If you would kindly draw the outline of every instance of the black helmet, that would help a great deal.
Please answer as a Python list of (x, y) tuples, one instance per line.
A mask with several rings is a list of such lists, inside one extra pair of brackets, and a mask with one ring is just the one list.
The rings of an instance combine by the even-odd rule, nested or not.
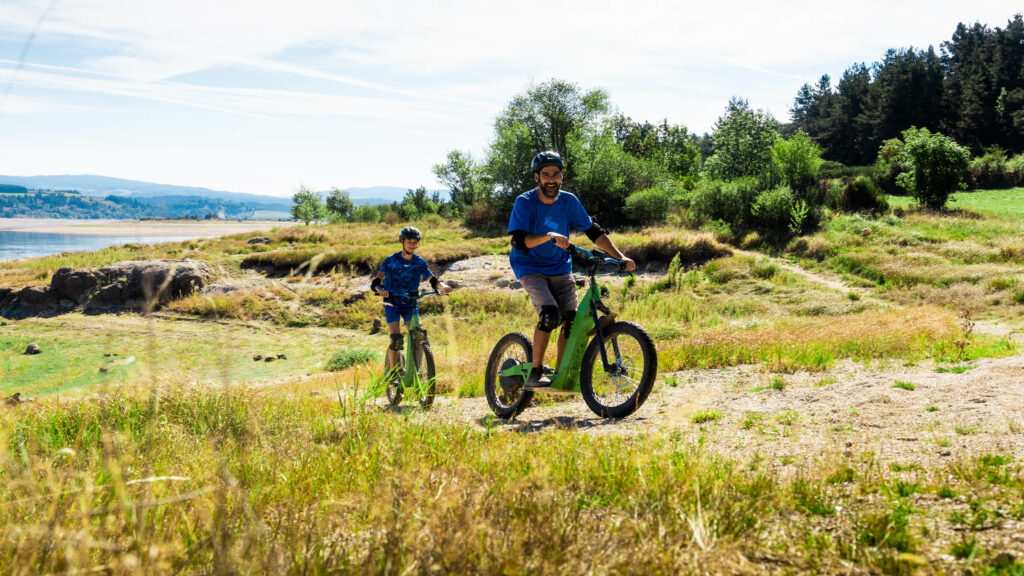
[(559, 168), (564, 169), (565, 165), (559, 153), (555, 151), (550, 150), (539, 153), (535, 156), (531, 163), (531, 170), (535, 173), (542, 169), (544, 166), (551, 165), (557, 165)]
[(422, 236), (419, 230), (415, 227), (411, 226), (407, 226), (401, 230), (399, 236), (400, 240), (411, 239), (420, 240)]

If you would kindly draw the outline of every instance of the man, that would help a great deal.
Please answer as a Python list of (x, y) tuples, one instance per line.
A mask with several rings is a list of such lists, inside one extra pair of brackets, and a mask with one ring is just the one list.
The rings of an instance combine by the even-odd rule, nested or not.
[(571, 275), (571, 257), (568, 252), (570, 229), (582, 230), (596, 245), (624, 263), (627, 271), (635, 269), (635, 263), (618, 250), (601, 227), (589, 216), (576, 196), (560, 189), (565, 165), (560, 155), (553, 151), (545, 151), (536, 155), (531, 164), (537, 187), (520, 195), (515, 201), (508, 228), (511, 239), (510, 263), (516, 276), (529, 296), (540, 318), (533, 334), (532, 369), (526, 387), (539, 388), (550, 386), (551, 381), (543, 372), (543, 362), (551, 331), (561, 324), (562, 330), (557, 342), (556, 371), (560, 364), (578, 303), (575, 283)]

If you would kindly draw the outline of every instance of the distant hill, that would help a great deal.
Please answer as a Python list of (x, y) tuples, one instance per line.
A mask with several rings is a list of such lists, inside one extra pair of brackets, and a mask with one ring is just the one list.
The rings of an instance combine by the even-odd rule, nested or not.
[[(77, 192), (83, 195), (102, 198), (119, 197), (139, 201), (139, 205), (133, 208), (144, 216), (161, 217), (166, 214), (180, 215), (212, 213), (244, 218), (255, 215), (286, 218), (290, 216), (291, 196), (275, 196), (215, 190), (207, 188), (172, 185), (94, 175), (14, 176), (0, 175), (0, 192), (16, 193), (31, 190)], [(395, 186), (344, 187), (356, 204), (388, 204), (402, 201), (409, 189)], [(105, 217), (97, 214), (104, 204), (89, 204), (90, 217)], [(20, 208), (7, 206), (17, 213), (26, 208), (24, 199), (12, 200), (8, 203), (19, 204)], [(46, 210), (46, 206), (33, 205), (31, 212), (36, 214)], [(448, 190), (437, 190), (443, 197), (448, 198)], [(48, 204), (55, 207), (56, 198), (50, 198)], [(66, 214), (67, 208), (62, 207), (58, 213)], [(326, 197), (329, 192), (321, 190), (320, 195)], [(54, 217), (67, 217), (55, 213)]]
[[(348, 192), (351, 199), (357, 204), (389, 204), (393, 202), (401, 202), (410, 188), (406, 188), (391, 186), (377, 186), (373, 187), (351, 187), (342, 189)], [(439, 192), (444, 199), (449, 198), (449, 192), (446, 190), (428, 190), (428, 193)]]
[(113, 195), (139, 199), (166, 196), (193, 196), (238, 202), (251, 202), (290, 206), (290, 197), (285, 197), (213, 190), (208, 188), (171, 185), (92, 175), (73, 175), (31, 176), (25, 177), (0, 175), (0, 184), (17, 185), (36, 190), (74, 190), (86, 195), (103, 197)]

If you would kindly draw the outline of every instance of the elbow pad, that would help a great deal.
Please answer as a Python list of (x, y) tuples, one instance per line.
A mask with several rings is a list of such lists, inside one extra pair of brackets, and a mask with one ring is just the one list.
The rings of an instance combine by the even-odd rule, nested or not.
[(511, 233), (511, 244), (513, 248), (520, 250), (528, 253), (529, 249), (526, 245), (525, 239), (527, 235), (527, 232), (523, 230), (516, 230)]
[(600, 226), (596, 221), (593, 221), (592, 226), (585, 231), (586, 236), (594, 243), (599, 237), (608, 233), (608, 231)]
[(438, 278), (435, 276), (431, 276), (428, 280), (428, 281), (431, 286), (433, 290), (438, 290), (439, 282)]
[(372, 292), (376, 292), (377, 290), (381, 285), (381, 279), (375, 276), (371, 282), (370, 289)]

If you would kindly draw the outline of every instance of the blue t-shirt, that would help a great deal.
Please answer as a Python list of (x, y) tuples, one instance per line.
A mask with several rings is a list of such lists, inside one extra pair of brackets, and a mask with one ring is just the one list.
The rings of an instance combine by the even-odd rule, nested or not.
[[(549, 205), (544, 203), (538, 198), (536, 188), (522, 194), (516, 198), (508, 228), (509, 233), (518, 230), (523, 230), (530, 234), (545, 234), (555, 232), (568, 237), (571, 229), (586, 230), (593, 226), (593, 222), (577, 197), (569, 192), (561, 191), (555, 202)], [(571, 257), (567, 251), (557, 246), (554, 242), (549, 241), (524, 251), (512, 247), (510, 254), (510, 263), (517, 278), (533, 273), (538, 273), (551, 276), (572, 273)]]
[(421, 281), (430, 278), (432, 274), (426, 261), (421, 257), (415, 254), (408, 260), (403, 257), (402, 251), (398, 251), (385, 259), (378, 269), (386, 274), (382, 284), (383, 289), (391, 293), (399, 293), (404, 294), (417, 291)]

